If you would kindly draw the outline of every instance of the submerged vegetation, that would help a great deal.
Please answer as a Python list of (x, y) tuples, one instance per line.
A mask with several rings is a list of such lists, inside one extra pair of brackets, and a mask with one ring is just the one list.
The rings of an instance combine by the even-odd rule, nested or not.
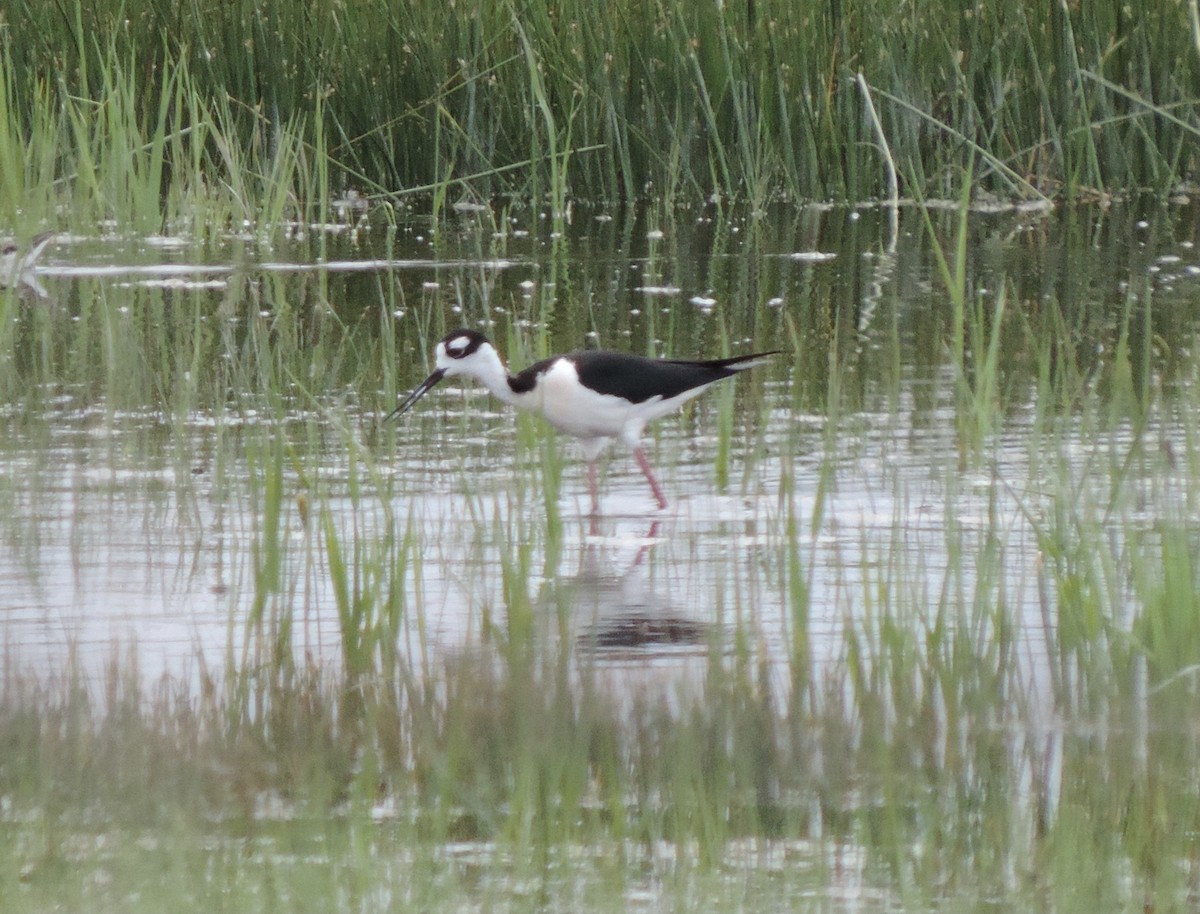
[(1194, 92), (1200, 70), (1194, 9), (1187, 3), (982, 2), (965, 7), (951, 0), (816, 3), (770, 0), (748, 3), (520, 3), (162, 2), (148, 3), (14, 0), (0, 14), (0, 221), (46, 221), (60, 201), (105, 218), (139, 221), (181, 214), (207, 225), (200, 201), (214, 198), (233, 215), (328, 217), (331, 197), (350, 187), (385, 200), (416, 192), (440, 205), (505, 196), (560, 208), (569, 200), (746, 201), (879, 198), (889, 194), (889, 170), (902, 197), (954, 197), (969, 160), (976, 159), (979, 189), (1008, 199), (1073, 198), (1142, 189), (1173, 190), (1194, 180), (1199, 123)]
[[(12, 644), (0, 687), (0, 814), (6, 819), (3, 882), (21, 886), (17, 910), (81, 903), (95, 910), (161, 908), (164, 896), (192, 905), (464, 909), (771, 909), (782, 895), (878, 909), (1010, 905), (1118, 910), (1183, 906), (1195, 895), (1197, 644), (1195, 541), (1197, 394), (1185, 270), (1162, 210), (1150, 228), (1133, 210), (1039, 214), (1006, 258), (1069, 248), (1086, 260), (1018, 271), (984, 255), (986, 238), (1030, 225), (1022, 212), (982, 218), (962, 212), (905, 214), (894, 252), (808, 261), (770, 255), (816, 238), (844, 253), (885, 225), (881, 215), (726, 223), (696, 259), (689, 234), (645, 238), (644, 222), (600, 222), (605, 248), (721, 301), (785, 294), (783, 308), (629, 308), (609, 266), (562, 256), (583, 234), (524, 261), (556, 281), (537, 285), (448, 255), (471, 243), (515, 247), (482, 216), (438, 241), (445, 291), (396, 270), (373, 276), (276, 274), (217, 290), (118, 289), (80, 280), (63, 308), (19, 308), (0, 376), (9, 403), (2, 448), (11, 463), (64, 433), (55, 455), (109, 467), (107, 511), (134, 510), (152, 550), (180, 554), (197, 588), (218, 584), (230, 610), (224, 665), (198, 658), (160, 680), (118, 653), (103, 677), (71, 665), (52, 675), (27, 669)], [(733, 495), (712, 524), (686, 513), (646, 537), (653, 600), (620, 586), (616, 624), (593, 608), (614, 582), (590, 561), (624, 522), (604, 520), (598, 547), (563, 495), (581, 479), (533, 423), (494, 439), (487, 417), (430, 408), (402, 428), (372, 424), (421, 373), (420, 353), (446, 322), (488, 323), (516, 361), (594, 332), (630, 347), (705, 352), (732, 340), (754, 349), (795, 332), (794, 361), (698, 405), (713, 436), (700, 486)], [(55, 468), (5, 478), (6, 538), (31, 556), (54, 545)], [(436, 640), (443, 576), (457, 576), (470, 631), (448, 646)], [(89, 482), (73, 482), (72, 562), (89, 563)], [(1078, 240), (1164, 233), (1122, 264)], [(840, 501), (866, 476), (882, 475), (870, 498), (883, 523), (856, 522)], [(898, 261), (924, 261), (931, 288), (911, 296), (886, 279)], [(705, 603), (703, 612), (639, 617), (627, 610), (672, 601)], [(882, 281), (889, 295), (847, 294)]]
[[(0, 287), (0, 596), (19, 595), (0, 621), (0, 878), (7, 910), (620, 910), (935, 909), (1184, 910), (1198, 898), (1200, 378), (1194, 356), (1195, 213), (1186, 202), (1196, 173), (1198, 34), (1194, 3), (918, 2), (584, 3), (97, 2), (16, 0), (0, 10), (0, 225), (23, 238), (53, 226), (78, 261), (96, 238), (141, 265), (187, 254), (179, 274), (59, 272), (48, 303)], [(792, 354), (658, 430), (672, 491), (694, 489), (670, 518), (581, 517), (571, 508), (580, 473), (539, 425), (433, 405), (400, 427), (375, 422), (420, 375), (428, 343), (453, 325), (484, 326), (516, 365), (589, 341), (645, 353), (694, 355), (786, 348)], [(29, 663), (29, 653), (71, 628), (56, 596), (87, 604), (97, 578), (136, 626), (195, 624), (196, 650), (161, 677), (130, 644), (95, 671), (97, 635), (59, 666)], [(699, 457), (684, 458), (678, 430), (696, 419)], [(640, 586), (607, 560), (627, 546)], [(892, 208), (860, 205), (887, 195), (931, 202)], [(1150, 202), (1112, 203), (1135, 188), (1156, 191)], [(973, 209), (992, 198), (1036, 204)], [(616, 471), (609, 497), (627, 506)], [(1050, 209), (1046, 198), (1096, 204)]]

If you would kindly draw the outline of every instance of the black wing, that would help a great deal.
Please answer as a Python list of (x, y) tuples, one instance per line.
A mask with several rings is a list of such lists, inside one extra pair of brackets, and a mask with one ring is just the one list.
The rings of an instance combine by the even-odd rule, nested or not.
[(571, 355), (584, 385), (601, 393), (614, 395), (635, 403), (640, 403), (658, 396), (667, 399), (732, 376), (759, 363), (762, 358), (773, 353), (766, 353), (703, 361), (653, 359), (627, 354), (604, 351), (586, 351)]

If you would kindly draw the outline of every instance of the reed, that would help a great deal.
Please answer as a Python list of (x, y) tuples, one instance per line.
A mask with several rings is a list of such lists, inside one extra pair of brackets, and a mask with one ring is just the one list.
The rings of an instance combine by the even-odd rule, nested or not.
[[(236, 8), (177, 3), (132, 12), (116, 0), (66, 3), (56, 16), (40, 16), (31, 0), (19, 0), (5, 22), (0, 133), (4, 217), (52, 213), (48, 199), (30, 209), (27, 190), (71, 186), (74, 201), (121, 202), (151, 220), (161, 193), (179, 200), (215, 196), (269, 222), (297, 207), (314, 219), (329, 211), (321, 196), (352, 185), (375, 195), (432, 195), (435, 213), (457, 194), (480, 199), (509, 194), (564, 214), (566, 199), (637, 199), (650, 192), (670, 200), (737, 199), (758, 207), (778, 197), (858, 200), (887, 195), (891, 169), (906, 177), (902, 196), (953, 197), (974, 158), (979, 189), (1005, 196), (1078, 198), (1131, 187), (1171, 189), (1196, 169), (1192, 93), (1197, 66), (1187, 3), (1116, 8), (990, 0), (966, 15), (945, 0), (909, 4), (850, 2), (816, 10), (776, 1), (744, 8), (668, 2), (600, 9), (571, 0), (474, 9), (366, 4), (348, 10), (333, 2)], [(893, 162), (888, 167), (876, 150), (881, 136)]]
[[(347, 277), (262, 271), (212, 292), (79, 281), (59, 309), (5, 300), (0, 388), (9, 407), (0, 454), (26, 459), (0, 481), (4, 543), (33, 554), (57, 530), (36, 508), (65, 485), (44, 462), (27, 461), (29, 443), (139, 476), (105, 505), (144, 495), (148, 537), (174, 512), (181, 554), (212, 537), (230, 545), (196, 554), (247, 557), (223, 579), (231, 608), (227, 667), (154, 682), (120, 656), (98, 682), (74, 667), (42, 676), (0, 663), (0, 883), (18, 887), (13, 910), (339, 906), (430, 909), (627, 908), (650, 893), (667, 908), (769, 909), (785, 897), (869, 890), (887, 907), (1032, 906), (1081, 898), (1132, 908), (1187, 903), (1196, 824), (1194, 531), (1198, 389), (1192, 362), (1159, 341), (1184, 339), (1190, 317), (1160, 306), (1161, 286), (1136, 277), (1107, 301), (1086, 283), (1112, 267), (1100, 258), (1066, 271), (1051, 293), (1021, 276), (984, 284), (971, 270), (973, 226), (964, 191), (955, 210), (905, 213), (897, 257), (921, 258), (938, 280), (916, 306), (834, 294), (878, 281), (892, 252), (855, 245), (858, 220), (765, 219), (714, 206), (711, 244), (685, 228), (697, 212), (661, 207), (590, 228), (621, 253), (590, 268), (570, 260), (554, 217), (526, 243), (486, 217), (468, 225), (440, 212), (430, 273)], [(726, 553), (685, 534), (661, 543), (668, 583), (713, 574), (694, 678), (622, 693), (641, 665), (597, 658), (577, 636), (564, 562), (588, 535), (565, 502), (581, 478), (543, 427), (443, 405), (397, 429), (374, 421), (423, 370), (428, 343), (451, 323), (496, 321), (504, 348), (516, 364), (578, 343), (592, 329), (605, 344), (680, 355), (791, 343), (789, 358), (694, 406), (714, 435), (715, 484), (752, 507), (720, 528), (737, 545)], [(123, 48), (91, 88), (106, 99), (103, 132), (70, 103), (54, 128), (77, 144), (81, 224), (105, 212), (153, 231), (152, 186), (166, 183), (176, 216), (199, 199), (208, 218), (251, 222), (257, 243), (317, 257), (338, 252), (336, 237), (291, 241), (284, 225), (321, 212), (353, 133), (331, 96), (294, 118), (203, 100), (193, 60), (145, 128)], [(522, 19), (521, 94), (538, 109), (539, 193), (569, 203), (569, 181), (625, 182), (655, 158), (621, 131), (618, 111), (646, 105), (665, 118), (690, 81), (704, 78), (703, 124), (720, 129), (766, 117), (752, 88), (722, 79), (748, 45), (732, 10), (674, 8), (644, 38), (665, 53), (694, 14), (720, 38), (672, 71), (621, 46), (613, 53), (656, 74), (652, 101), (628, 92), (605, 118), (619, 156), (600, 173), (571, 147), (595, 115), (584, 101), (560, 121), (551, 44), (562, 22)], [(746, 196), (763, 201), (773, 166), (754, 137), (730, 136), (699, 177), (688, 137), (661, 146), (683, 195), (748, 172)], [(483, 93), (499, 62), (467, 83), (434, 86), (454, 160), (494, 153), (468, 142), (494, 113), (453, 114), (459, 93)], [(465, 648), (434, 651), (434, 579), (451, 569), (469, 630)], [(875, 473), (892, 513), (879, 527), (847, 525), (837, 502), (859, 473)], [(711, 291), (719, 305), (706, 315), (628, 291), (624, 270), (635, 262), (646, 281)], [(485, 14), (469, 25), (478, 63), (513, 23)], [(498, 255), (528, 258), (538, 291), (481, 264)], [(843, 619), (834, 633), (813, 631), (818, 576)], [(821, 241), (855, 253), (832, 268), (787, 257)], [(181, 155), (228, 176), (224, 183), (178, 181), (171, 165)], [(1017, 617), (1022, 586), (1037, 586), (1043, 637)], [(762, 622), (782, 616), (781, 653), (768, 656)], [(579, 26), (600, 37), (621, 26), (620, 11)], [(118, 167), (107, 134), (146, 153)], [(932, 468), (917, 482), (895, 470), (916, 453)], [(1127, 240), (1133, 215), (1112, 214), (1104, 230)], [(1048, 684), (1028, 672), (1026, 651), (1044, 658)], [(205, 139), (176, 121), (203, 110)], [(782, 290), (790, 296), (783, 313), (756, 306)], [(999, 474), (992, 458), (1004, 446), (1021, 452)], [(382, 243), (390, 258), (406, 225), (394, 224)], [(846, 52), (857, 22), (839, 22), (838, 39)], [(63, 444), (54, 434), (75, 420), (83, 433)], [(394, 16), (456, 16), (417, 7)], [(516, 203), (508, 215), (539, 224)], [(449, 200), (453, 170), (438, 175)]]

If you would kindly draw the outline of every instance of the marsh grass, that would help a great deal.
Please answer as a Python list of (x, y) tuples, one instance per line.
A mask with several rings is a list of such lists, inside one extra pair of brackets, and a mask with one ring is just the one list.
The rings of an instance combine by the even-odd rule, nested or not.
[[(234, 581), (227, 668), (196, 670), (197, 686), (149, 679), (120, 656), (99, 681), (72, 667), (42, 679), (6, 662), (0, 682), (0, 756), (5, 882), (22, 886), (16, 911), (89, 900), (94, 908), (162, 907), (165, 885), (181, 886), (171, 899), (262, 907), (362, 898), (364, 908), (400, 884), (433, 911), (485, 905), (518, 909), (580, 894), (616, 911), (649, 885), (680, 907), (746, 904), (730, 882), (772, 907), (782, 885), (801, 894), (844, 890), (847, 873), (881, 897), (880, 906), (1033, 905), (1049, 896), (1167, 907), (1195, 891), (1195, 376), (1153, 341), (1183, 337), (1157, 286), (1138, 281), (1096, 315), (1089, 287), (1063, 282), (1049, 295), (1022, 280), (975, 286), (966, 212), (916, 214), (905, 236), (947, 244), (929, 275), (945, 282), (912, 315), (886, 303), (867, 327), (832, 291), (844, 274), (808, 266), (784, 280), (778, 253), (833, 239), (799, 218), (779, 238), (761, 230), (747, 253), (724, 244), (695, 275), (680, 216), (617, 226), (623, 260), (640, 260), (647, 280), (712, 290), (720, 305), (705, 317), (647, 306), (646, 321), (634, 324), (552, 245), (527, 300), (500, 275), (466, 266), (428, 298), (390, 271), (379, 278), (369, 308), (343, 305), (348, 287), (332, 276), (310, 282), (277, 273), (218, 292), (125, 292), (97, 282), (65, 309), (27, 309), (13, 304), (0, 385), (23, 412), (10, 418), (4, 449), (38, 436), (76, 409), (115, 442), (109, 460), (122, 469), (160, 451), (176, 435), (167, 489), (183, 504), (212, 500), (250, 559), (243, 581)], [(424, 420), (375, 430), (365, 416), (424, 376), (428, 342), (454, 322), (482, 325), (506, 309), (493, 334), (516, 364), (577, 345), (587, 324), (571, 295), (596, 292), (589, 318), (606, 344), (679, 355), (790, 343), (790, 355), (696, 406), (715, 485), (761, 510), (752, 548), (717, 561), (682, 537), (674, 552), (681, 577), (720, 560), (696, 681), (623, 692), (638, 663), (606, 667), (578, 646), (569, 602), (545, 600), (576, 537), (567, 486), (583, 487), (570, 447), (532, 423), (431, 403)], [(837, 497), (851, 485), (873, 412), (890, 440), (884, 456), (949, 446), (922, 489), (879, 460), (878, 473), (895, 482), (888, 536), (838, 528)], [(452, 561), (471, 613), (469, 643), (455, 651), (429, 647), (431, 580)], [(847, 624), (817, 651), (812, 630), (814, 580), (831, 563)], [(759, 601), (779, 597), (787, 635), (777, 658), (758, 627)], [(1020, 623), (1021, 585), (1036, 583), (1042, 640)], [(753, 301), (786, 287), (786, 316), (730, 306), (741, 294)], [(190, 422), (212, 421), (205, 454), (188, 454)], [(5, 480), (0, 495), (35, 498), (48, 483)], [(473, 252), (516, 241), (491, 238), (491, 225), (468, 229)], [(910, 345), (918, 385), (903, 387), (897, 349)], [(470, 865), (442, 857), (466, 846), (481, 857)], [(314, 618), (336, 619), (336, 632), (308, 632)], [(632, 256), (630, 237), (662, 227)], [(272, 206), (282, 215), (295, 202), (282, 191)], [(909, 451), (891, 442), (911, 422)], [(60, 385), (69, 406), (47, 410)]]
[[(311, 118), (323, 119), (320, 105), (282, 121), (246, 120), (228, 95), (204, 96), (186, 59), (164, 58), (156, 71), (153, 92), (146, 92), (145, 60), (116, 35), (96, 35), (94, 43), (81, 41), (79, 67), (70, 74), (61, 70), (58, 82), (28, 81), (18, 72), (10, 43), (0, 65), (0, 117), (0, 155), (6, 168), (0, 210), (6, 225), (40, 227), (60, 225), (65, 211), (74, 225), (88, 222), (144, 234), (185, 231), (197, 239), (229, 226), (249, 226), (269, 241), (298, 219), (328, 218), (330, 186), (321, 130), (309, 133)], [(20, 105), (13, 96), (28, 92), (28, 107)], [(72, 75), (87, 81), (84, 87), (72, 83)]]
[[(661, 874), (653, 849), (674, 847), (668, 878), (680, 893), (727, 867), (739, 841), (792, 848), (825, 890), (845, 877), (838, 850), (852, 845), (866, 856), (857, 877), (907, 907), (1000, 898), (1030, 904), (1051, 895), (1116, 900), (1120, 906), (1183, 898), (1194, 889), (1187, 864), (1196, 823), (1194, 729), (1196, 624), (1190, 524), (1178, 498), (1191, 479), (1147, 435), (1122, 432), (1138, 361), (1103, 388), (1073, 376), (1039, 380), (1038, 395), (1080, 389), (1091, 454), (1083, 463), (1062, 456), (1080, 440), (1050, 412), (1038, 415), (1039, 478), (991, 484), (981, 531), (955, 520), (968, 495), (952, 472), (945, 477), (944, 567), (925, 561), (905, 543), (906, 495), (891, 539), (862, 541), (850, 599), (856, 611), (832, 660), (812, 657), (806, 620), (813, 561), (801, 525), (824, 523), (797, 513), (794, 478), (777, 502), (783, 517), (761, 549), (784, 583), (791, 633), (784, 676), (762, 656), (749, 621), (714, 634), (697, 692), (616, 700), (601, 668), (582, 662), (565, 614), (542, 608), (537, 585), (564, 537), (561, 517), (502, 510), (508, 499), (533, 505), (559, 490), (553, 440), (522, 426), (516, 435), (520, 460), (551, 468), (504, 493), (466, 487), (482, 543), (498, 552), (499, 586), (476, 643), (439, 663), (397, 649), (422, 610), (409, 602), (430, 561), (414, 520), (349, 421), (336, 426), (348, 454), (344, 485), (333, 493), (310, 469), (322, 448), (288, 425), (288, 363), (306, 343), (288, 344), (286, 319), (276, 329), (277, 351), (260, 348), (252, 320), (229, 370), (249, 386), (242, 395), (275, 419), (244, 437), (255, 574), (241, 655), (199, 692), (147, 681), (118, 661), (101, 684), (71, 674), (46, 682), (6, 671), (0, 702), (0, 736), (11, 749), (0, 766), (0, 790), (20, 836), (7, 838), (24, 905), (84, 897), (86, 873), (98, 867), (124, 886), (139, 882), (123, 851), (81, 846), (83, 807), (118, 848), (140, 828), (161, 836), (152, 851), (201, 901), (218, 881), (259, 905), (269, 888), (252, 874), (256, 860), (274, 855), (276, 873), (291, 880), (305, 858), (314, 899), (405, 875), (418, 894), (436, 892), (435, 848), (465, 843), (491, 849), (482, 869), (508, 874), (507, 890), (457, 884), (433, 906), (481, 896), (516, 906), (525, 877), (544, 879), (571, 858), (577, 886), (610, 871), (602, 861), (580, 867), (576, 847), (617, 848), (627, 864)], [(1006, 570), (1021, 549), (1002, 501), (1014, 486), (1037, 539), (1054, 678), (1051, 708), (1024, 664)], [(337, 612), (340, 661), (333, 669), (303, 659), (288, 584), (300, 569), (329, 579)], [(951, 358), (995, 374), (990, 336), (1011, 292), (1000, 286), (983, 308), (947, 306)], [(1006, 387), (972, 375), (970, 396), (949, 395), (971, 429), (980, 455), (1000, 428)], [(1039, 364), (1061, 343), (1013, 320)], [(846, 445), (837, 433), (824, 437), (832, 493)], [(1154, 388), (1132, 399), (1151, 413), (1161, 410), (1166, 392)], [(312, 360), (334, 364), (348, 345), (331, 339)], [(848, 377), (834, 371), (823, 394), (840, 401)], [(197, 848), (205, 874), (168, 847)], [(618, 907), (624, 885), (598, 897)], [(377, 861), (405, 847), (392, 869)]]
[(241, 9), (178, 4), (129, 11), (124, 3), (71, 1), (45, 17), (30, 0), (19, 0), (4, 19), (0, 96), (0, 219), (18, 226), (54, 224), (59, 206), (141, 227), (179, 218), (202, 230), (227, 218), (269, 229), (291, 219), (327, 221), (332, 197), (351, 186), (385, 199), (420, 193), (440, 215), (456, 200), (507, 197), (548, 210), (560, 227), (572, 200), (634, 200), (649, 194), (672, 201), (735, 200), (760, 208), (776, 198), (859, 200), (898, 193), (906, 197), (954, 197), (972, 160), (980, 189), (1007, 197), (1085, 197), (1131, 188), (1172, 189), (1195, 172), (1195, 53), (1186, 3), (1076, 9), (1050, 0), (1032, 6), (992, 0), (965, 17), (953, 3), (846, 3), (813, 10), (778, 1), (742, 8), (672, 2), (604, 8), (573, 2), (471, 8), (344, 9), (334, 2)]

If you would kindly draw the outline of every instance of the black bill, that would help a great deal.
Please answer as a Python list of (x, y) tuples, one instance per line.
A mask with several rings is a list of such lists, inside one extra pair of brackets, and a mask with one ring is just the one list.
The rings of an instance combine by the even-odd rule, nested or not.
[(385, 417), (385, 422), (401, 415), (414, 405), (421, 397), (442, 380), (445, 374), (445, 369), (437, 369), (427, 378), (402, 401), (399, 406)]

